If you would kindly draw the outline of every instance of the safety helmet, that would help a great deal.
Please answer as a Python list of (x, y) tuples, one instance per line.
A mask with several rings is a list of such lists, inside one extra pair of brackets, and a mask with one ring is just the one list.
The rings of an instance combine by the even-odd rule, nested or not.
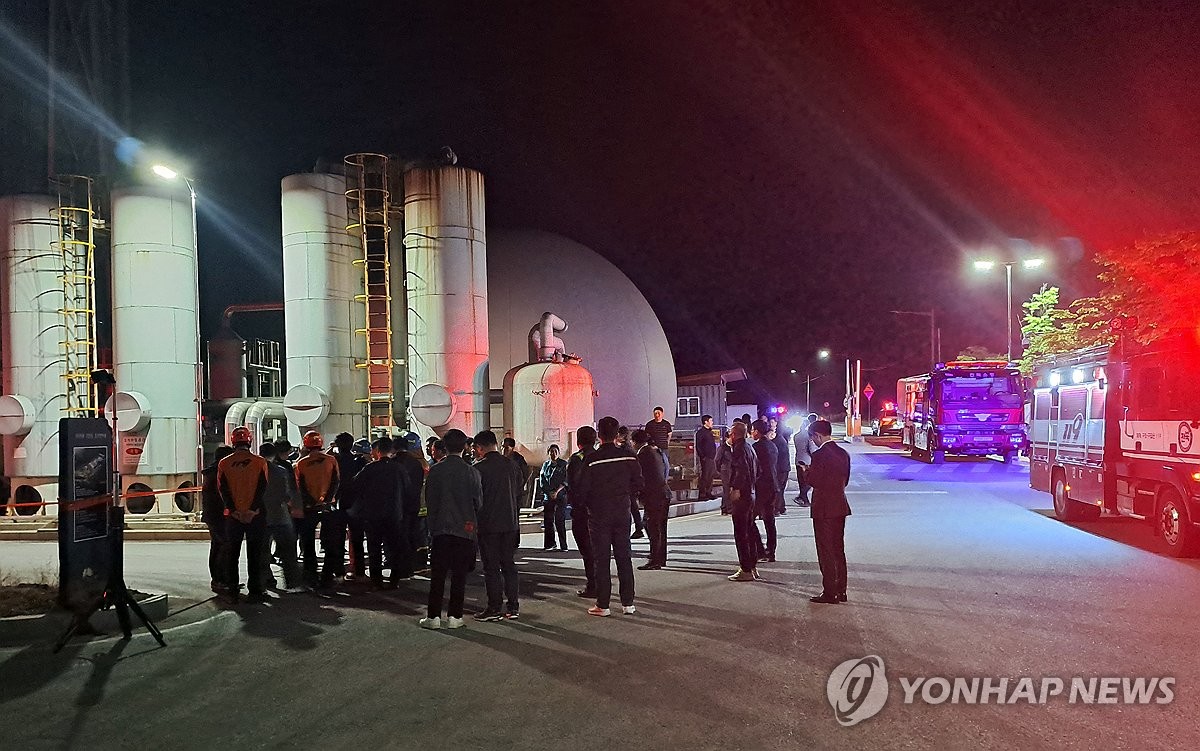
[(408, 431), (401, 436), (402, 444), (403, 449), (407, 451), (421, 451), (422, 447), (422, 441), (420, 437), (416, 432)]
[(318, 431), (310, 430), (304, 434), (302, 442), (305, 449), (314, 449), (318, 450), (322, 448), (324, 443), (322, 435)]
[(238, 426), (231, 431), (230, 438), (230, 443), (235, 446), (244, 445), (248, 446), (252, 444), (253, 437), (250, 429), (244, 426)]
[(354, 442), (352, 449), (352, 453), (359, 455), (366, 455), (371, 453), (371, 440), (363, 438)]

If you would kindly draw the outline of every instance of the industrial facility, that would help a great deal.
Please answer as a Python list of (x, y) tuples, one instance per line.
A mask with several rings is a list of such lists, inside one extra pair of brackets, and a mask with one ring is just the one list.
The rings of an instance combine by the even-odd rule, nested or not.
[[(288, 437), (295, 445), (307, 429), (365, 437), (413, 430), (425, 437), (458, 428), (469, 434), (487, 428), (515, 438), (522, 454), (539, 463), (549, 443), (570, 444), (576, 428), (609, 413), (630, 424), (645, 422), (653, 404), (675, 405), (675, 372), (665, 333), (643, 294), (613, 265), (579, 243), (540, 231), (487, 232), (484, 177), (450, 158), (410, 162), (373, 152), (348, 155), (340, 167), (281, 179), (281, 252), (284, 298), (280, 303), (232, 305), (207, 343), (200, 340), (198, 268), (205, 258), (196, 238), (196, 195), (187, 179), (123, 185), (102, 196), (89, 178), (64, 178), (55, 194), (0, 197), (0, 428), (9, 517), (51, 514), (58, 494), (59, 419), (103, 415), (115, 425), (122, 486), (129, 511), (156, 519), (200, 510), (194, 489), (207, 453), (236, 427), (247, 426), (258, 440)], [(284, 342), (242, 338), (236, 331), (236, 316), (281, 308), (284, 313)], [(111, 351), (98, 346), (98, 320), (111, 321)]]

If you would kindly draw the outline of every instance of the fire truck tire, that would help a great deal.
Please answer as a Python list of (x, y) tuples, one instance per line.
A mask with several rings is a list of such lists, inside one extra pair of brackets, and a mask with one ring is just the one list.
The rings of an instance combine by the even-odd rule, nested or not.
[(1069, 522), (1093, 520), (1100, 516), (1100, 508), (1093, 505), (1081, 503), (1069, 498), (1065, 477), (1060, 470), (1056, 470), (1053, 475), (1052, 486), (1052, 491), (1054, 511), (1057, 518), (1062, 521)]
[(1011, 450), (1006, 452), (1002, 455), (1002, 462), (1005, 464), (1010, 464), (1014, 463), (1017, 455), (1016, 451)]
[(1200, 535), (1192, 524), (1187, 511), (1178, 494), (1174, 489), (1168, 488), (1161, 493), (1154, 518), (1158, 533), (1167, 552), (1174, 557), (1188, 557), (1195, 556), (1200, 548)]

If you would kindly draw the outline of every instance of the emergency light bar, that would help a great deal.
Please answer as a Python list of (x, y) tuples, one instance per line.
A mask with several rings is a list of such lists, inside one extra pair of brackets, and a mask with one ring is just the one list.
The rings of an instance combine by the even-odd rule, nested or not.
[(938, 363), (934, 368), (938, 370), (955, 369), (986, 369), (1005, 368), (1012, 367), (1008, 361), (954, 361), (949, 363)]

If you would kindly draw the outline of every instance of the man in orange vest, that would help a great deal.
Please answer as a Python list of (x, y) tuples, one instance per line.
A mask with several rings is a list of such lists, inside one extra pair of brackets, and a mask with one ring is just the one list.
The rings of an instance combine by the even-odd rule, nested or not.
[[(340, 482), (340, 473), (336, 458), (322, 451), (323, 439), (319, 432), (311, 430), (303, 435), (303, 455), (295, 465), (296, 480), (303, 508), (303, 518), (297, 520), (306, 584), (313, 587), (317, 586), (317, 571), (315, 534), (318, 523), (326, 520), (332, 508)], [(322, 579), (327, 583), (331, 583), (334, 576), (333, 563), (327, 555)], [(341, 526), (343, 537), (346, 531)]]
[(248, 428), (236, 427), (230, 437), (235, 451), (221, 460), (217, 466), (217, 486), (225, 511), (228, 548), (226, 574), (227, 595), (235, 604), (238, 600), (240, 551), (243, 537), (247, 543), (248, 585), (248, 602), (265, 602), (261, 572), (266, 529), (263, 499), (268, 483), (268, 466), (266, 460), (251, 451), (252, 435)]

